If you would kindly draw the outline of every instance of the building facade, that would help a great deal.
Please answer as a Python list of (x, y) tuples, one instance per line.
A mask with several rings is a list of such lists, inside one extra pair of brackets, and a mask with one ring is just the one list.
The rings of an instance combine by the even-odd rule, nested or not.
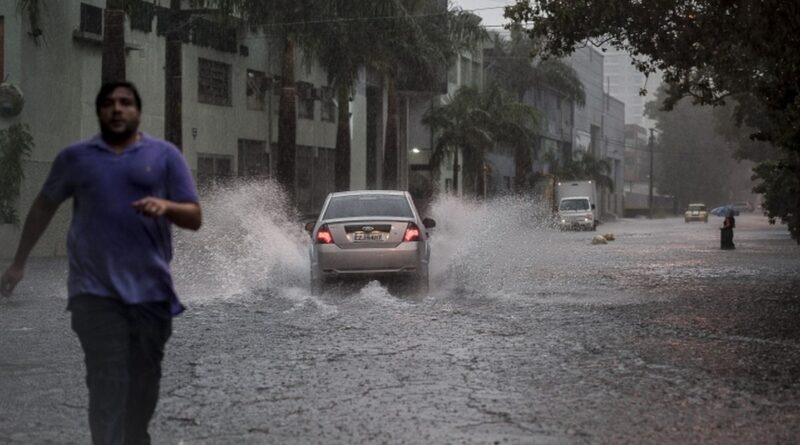
[[(235, 178), (267, 178), (274, 175), (279, 85), (282, 60), (273, 40), (236, 22), (226, 28), (210, 22), (211, 18), (199, 14), (187, 24), (182, 47), (182, 140), (181, 149), (202, 191)], [(0, 117), (0, 130), (21, 122), (29, 126), (35, 147), (23, 166), (25, 176), (16, 208), (24, 214), (39, 191), (57, 152), (69, 143), (94, 136), (99, 130), (93, 101), (101, 83), (104, 0), (67, 0), (48, 3), (35, 26), (14, 2), (0, 2), (0, 56), (3, 80), (24, 92), (24, 106), (20, 114), (9, 118)], [(297, 156), (296, 195), (301, 212), (313, 212), (333, 187), (333, 152), (336, 136), (336, 108), (325, 71), (313, 63), (305, 63), (299, 52), (296, 59), (297, 87)], [(163, 138), (165, 121), (165, 9), (148, 2), (137, 2), (125, 19), (126, 77), (139, 87), (143, 104), (140, 130)], [(351, 188), (367, 187), (367, 92), (365, 74), (349, 104), (352, 125)], [(37, 246), (34, 255), (64, 254), (64, 236), (70, 215), (70, 206), (62, 206), (46, 234)], [(19, 234), (19, 226), (0, 223), (0, 241), (4, 257), (10, 256)]]

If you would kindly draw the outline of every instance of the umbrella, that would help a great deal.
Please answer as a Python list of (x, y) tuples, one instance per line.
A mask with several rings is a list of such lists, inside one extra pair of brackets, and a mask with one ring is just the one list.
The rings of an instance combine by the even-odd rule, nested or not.
[(717, 207), (710, 211), (711, 214), (720, 217), (737, 216), (739, 215), (739, 211), (729, 205)]

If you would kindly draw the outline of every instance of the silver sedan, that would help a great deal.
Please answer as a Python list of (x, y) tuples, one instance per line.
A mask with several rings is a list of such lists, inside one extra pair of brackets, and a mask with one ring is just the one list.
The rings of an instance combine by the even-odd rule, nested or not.
[(331, 193), (326, 199), (317, 221), (305, 225), (313, 240), (310, 249), (310, 281), (312, 294), (320, 294), (327, 283), (333, 280), (347, 278), (377, 278), (398, 277), (412, 285), (416, 292), (427, 292), (430, 251), (427, 229), (435, 227), (435, 222), (428, 218), (421, 218), (408, 192), (368, 190)]

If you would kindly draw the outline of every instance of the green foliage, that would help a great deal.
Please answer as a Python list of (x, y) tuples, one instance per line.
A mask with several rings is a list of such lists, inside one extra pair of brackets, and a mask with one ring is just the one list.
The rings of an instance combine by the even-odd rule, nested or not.
[[(763, 194), (765, 214), (772, 219), (778, 218), (785, 222), (790, 222), (794, 214), (797, 197), (800, 193), (800, 184), (790, 162), (786, 160), (774, 160), (763, 162), (754, 167), (752, 179), (759, 182), (754, 188), (755, 192)], [(800, 233), (796, 230), (791, 230), (792, 237), (800, 241)]]
[[(729, 1), (707, 0), (593, 0), (582, 2), (566, 0), (518, 0), (516, 4), (506, 9), (506, 17), (529, 26), (528, 32), (533, 40), (543, 37), (546, 51), (558, 55), (570, 53), (577, 46), (587, 42), (604, 43), (631, 53), (639, 70), (647, 74), (660, 70), (670, 89), (663, 103), (665, 109), (671, 109), (684, 97), (690, 97), (698, 104), (722, 105), (734, 97), (738, 100), (734, 113), (736, 123), (754, 128), (753, 139), (769, 142), (783, 151), (786, 158), (800, 151), (800, 90), (796, 81), (800, 76), (800, 35), (797, 31), (797, 19), (800, 15), (800, 2), (779, 0), (751, 0)], [(790, 221), (790, 231), (796, 233), (800, 228), (800, 217)], [(793, 214), (800, 215), (800, 199), (792, 199)], [(779, 181), (765, 182), (768, 191), (768, 187), (786, 185)], [(800, 178), (800, 166), (792, 167), (795, 177)]]
[(19, 196), (21, 183), (24, 178), (22, 163), (23, 159), (30, 156), (34, 143), (28, 126), (24, 124), (16, 124), (0, 131), (0, 223), (8, 223), (19, 224), (19, 218), (16, 212), (15, 203)]

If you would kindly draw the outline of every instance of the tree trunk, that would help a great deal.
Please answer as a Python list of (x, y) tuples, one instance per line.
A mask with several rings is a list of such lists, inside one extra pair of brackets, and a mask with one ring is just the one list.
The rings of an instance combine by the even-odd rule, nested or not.
[(396, 80), (394, 74), (388, 75), (387, 96), (387, 110), (386, 135), (384, 146), (383, 179), (383, 189), (396, 189), (398, 186), (398, 116), (398, 101), (396, 85)]
[(528, 181), (528, 177), (532, 170), (532, 161), (529, 148), (525, 144), (517, 143), (514, 149), (515, 166), (514, 189), (515, 193), (523, 193), (529, 191), (531, 186)]
[(166, 39), (165, 64), (165, 126), (164, 131), (165, 139), (172, 143), (182, 150), (182, 45), (180, 27), (181, 23), (180, 16), (180, 0), (171, 0), (170, 4), (169, 21)]
[(292, 36), (286, 36), (284, 43), (282, 78), (282, 86), (279, 104), (278, 145), (276, 176), (279, 184), (284, 188), (289, 197), (290, 202), (294, 203), (296, 194), (295, 185), (296, 151), (296, 131), (297, 125), (296, 102), (295, 65), (295, 44)]
[[(518, 143), (514, 148), (515, 173), (514, 182), (514, 192), (518, 194), (530, 191), (532, 184), (530, 184), (528, 180), (529, 176), (532, 172), (533, 163), (531, 155), (530, 149), (526, 144)], [(519, 103), (524, 103), (524, 97), (525, 91), (517, 91), (517, 99)]]
[(351, 152), (350, 118), (349, 101), (349, 87), (340, 85), (337, 89), (338, 114), (337, 123), (337, 130), (335, 166), (335, 187), (337, 191), (345, 191), (350, 189)]
[(104, 12), (104, 24), (102, 58), (101, 77), (102, 83), (125, 80), (126, 76), (125, 61), (126, 56), (125, 51), (125, 40), (124, 31), (125, 13), (122, 8), (119, 0), (109, 0), (107, 7)]
[(800, 152), (794, 154), (796, 159), (795, 166), (795, 173), (798, 189), (796, 194), (795, 192), (796, 198), (795, 207), (793, 210), (793, 214), (792, 221), (790, 221), (790, 231), (791, 235), (796, 241), (799, 246), (800, 244)]
[(453, 164), (452, 168), (453, 172), (453, 194), (458, 197), (459, 177), (459, 167), (460, 169), (459, 160), (459, 152), (457, 148), (453, 152)]

